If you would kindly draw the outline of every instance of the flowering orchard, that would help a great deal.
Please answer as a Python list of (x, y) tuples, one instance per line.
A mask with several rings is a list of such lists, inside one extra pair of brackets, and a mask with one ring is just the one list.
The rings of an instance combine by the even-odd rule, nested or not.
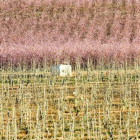
[(71, 64), (75, 64), (77, 57), (83, 65), (85, 63), (90, 59), (95, 65), (100, 59), (105, 65), (109, 62), (119, 64), (125, 63), (127, 59), (127, 61), (133, 63), (135, 59), (139, 55), (140, 47), (140, 39), (139, 41), (140, 33), (140, 20), (139, 16), (140, 12), (140, 2), (135, 0), (122, 0), (118, 1), (114, 0), (102, 0), (98, 1), (90, 0), (83, 0), (79, 1), (69, 0), (70, 1), (62, 0), (44, 0), (40, 1), (36, 0), (28, 0), (30, 1), (22, 0), (12, 0), (8, 1), (4, 0), (0, 2), (0, 59), (1, 65), (6, 65), (9, 63), (16, 65), (20, 64), (25, 63), (29, 65), (34, 61), (41, 64), (45, 61), (49, 64), (53, 64), (56, 60), (62, 63), (65, 59), (69, 59)]

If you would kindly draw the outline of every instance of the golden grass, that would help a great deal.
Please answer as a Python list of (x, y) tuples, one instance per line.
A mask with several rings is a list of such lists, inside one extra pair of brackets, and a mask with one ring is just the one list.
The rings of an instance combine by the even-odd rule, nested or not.
[[(60, 77), (51, 76), (50, 72), (42, 73), (44, 72), (32, 73), (17, 73), (13, 72), (6, 73), (2, 73), (0, 79), (1, 79), (0, 90), (0, 122), (1, 126), (0, 133), (2, 139), (11, 139), (15, 138), (20, 139), (75, 139), (112, 139), (118, 139), (118, 137), (131, 138), (139, 138), (140, 136), (139, 128), (140, 124), (139, 112), (140, 100), (139, 101), (140, 91), (139, 84), (140, 79), (139, 77), (140, 73), (139, 69), (135, 70), (94, 70), (87, 74), (87, 71), (74, 71), (72, 77)], [(7, 80), (10, 76), (11, 81)], [(38, 76), (42, 74), (42, 77)]]

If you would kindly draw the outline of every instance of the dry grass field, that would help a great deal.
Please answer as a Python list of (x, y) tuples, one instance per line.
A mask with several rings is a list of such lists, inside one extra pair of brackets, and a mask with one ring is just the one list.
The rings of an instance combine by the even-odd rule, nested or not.
[(33, 72), (24, 70), (20, 71), (15, 71), (11, 69), (7, 71), (2, 71), (0, 75), (0, 140), (17, 140), (15, 139), (30, 140), (52, 139), (61, 140), (84, 140), (91, 139), (89, 140), (109, 139), (113, 140), (118, 139), (125, 139), (129, 140), (134, 139), (140, 139), (140, 119), (139, 115), (140, 111), (140, 70), (138, 66), (134, 66), (133, 68), (109, 69), (88, 69), (84, 71), (77, 67), (73, 72), (72, 77), (67, 77), (51, 76), (49, 69), (37, 69)]

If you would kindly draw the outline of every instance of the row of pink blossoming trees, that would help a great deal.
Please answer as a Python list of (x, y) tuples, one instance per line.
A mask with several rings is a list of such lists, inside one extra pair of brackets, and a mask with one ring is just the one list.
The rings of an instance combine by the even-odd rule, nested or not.
[(62, 63), (68, 59), (73, 66), (78, 59), (82, 65), (86, 65), (89, 58), (95, 66), (100, 60), (104, 64), (125, 64), (127, 60), (128, 64), (134, 64), (134, 60), (139, 57), (140, 47), (140, 2), (135, 0), (118, 0), (120, 1), (112, 0), (83, 0), (79, 1), (69, 0), (44, 0), (40, 1), (36, 0), (12, 0), (8, 1), (4, 0), (0, 2), (0, 66), (7, 66), (12, 63), (15, 66), (26, 64), (26, 65), (31, 66), (33, 61), (37, 64), (43, 65), (45, 61), (49, 65), (58, 60), (58, 63)]

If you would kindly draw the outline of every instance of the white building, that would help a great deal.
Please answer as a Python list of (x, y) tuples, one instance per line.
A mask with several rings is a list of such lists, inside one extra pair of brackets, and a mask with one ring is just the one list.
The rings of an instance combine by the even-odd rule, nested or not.
[(54, 66), (51, 66), (51, 70), (52, 76), (69, 76), (67, 75), (71, 76), (72, 74), (72, 70), (71, 65), (58, 65)]

